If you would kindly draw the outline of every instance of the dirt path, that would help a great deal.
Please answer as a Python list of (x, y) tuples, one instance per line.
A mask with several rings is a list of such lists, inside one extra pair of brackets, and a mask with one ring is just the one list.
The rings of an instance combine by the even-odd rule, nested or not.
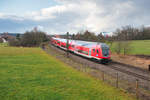
[(150, 57), (140, 56), (125, 55), (123, 55), (111, 54), (113, 55), (111, 56), (113, 61), (117, 61), (118, 62), (127, 64), (131, 65), (144, 69), (148, 70), (150, 68), (148, 67), (150, 64)]

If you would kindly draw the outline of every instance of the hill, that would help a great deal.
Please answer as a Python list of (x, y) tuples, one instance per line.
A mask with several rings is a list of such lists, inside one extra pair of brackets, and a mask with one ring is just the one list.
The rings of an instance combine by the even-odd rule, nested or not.
[[(22, 33), (9, 33), (6, 35), (8, 35), (16, 37), (17, 35), (18, 34), (22, 35), (20, 34)], [(0, 35), (4, 34), (5, 33), (0, 33)]]

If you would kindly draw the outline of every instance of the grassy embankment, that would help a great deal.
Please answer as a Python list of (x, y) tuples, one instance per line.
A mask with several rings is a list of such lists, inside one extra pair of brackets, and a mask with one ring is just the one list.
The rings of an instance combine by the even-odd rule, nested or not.
[[(130, 49), (129, 54), (134, 55), (150, 55), (150, 40), (133, 40), (135, 41), (130, 41)], [(114, 52), (114, 50), (116, 43), (113, 43), (112, 48), (111, 46), (111, 51)]]
[(93, 78), (80, 72), (79, 72), (53, 57), (48, 55), (39, 48), (22, 48), (6, 47), (2, 47), (1, 45), (0, 50), (0, 100), (133, 100), (130, 96), (110, 86), (105, 84), (99, 80)]

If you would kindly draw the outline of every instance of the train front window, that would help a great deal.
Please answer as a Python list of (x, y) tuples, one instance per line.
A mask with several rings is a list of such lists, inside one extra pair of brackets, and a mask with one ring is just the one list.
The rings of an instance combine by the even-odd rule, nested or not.
[(101, 46), (102, 50), (102, 53), (104, 57), (108, 57), (109, 55), (109, 47), (107, 45), (103, 45)]
[(93, 49), (93, 53), (95, 53), (95, 49)]
[(97, 53), (99, 53), (99, 50), (97, 48)]

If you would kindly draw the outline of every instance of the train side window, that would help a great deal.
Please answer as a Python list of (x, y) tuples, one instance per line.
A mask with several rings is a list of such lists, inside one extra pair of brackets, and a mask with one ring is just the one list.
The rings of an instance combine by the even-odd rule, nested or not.
[(74, 48), (74, 45), (72, 45), (72, 48)]
[(93, 53), (95, 53), (95, 49), (93, 49)]
[(99, 53), (98, 49), (97, 48), (97, 53)]

